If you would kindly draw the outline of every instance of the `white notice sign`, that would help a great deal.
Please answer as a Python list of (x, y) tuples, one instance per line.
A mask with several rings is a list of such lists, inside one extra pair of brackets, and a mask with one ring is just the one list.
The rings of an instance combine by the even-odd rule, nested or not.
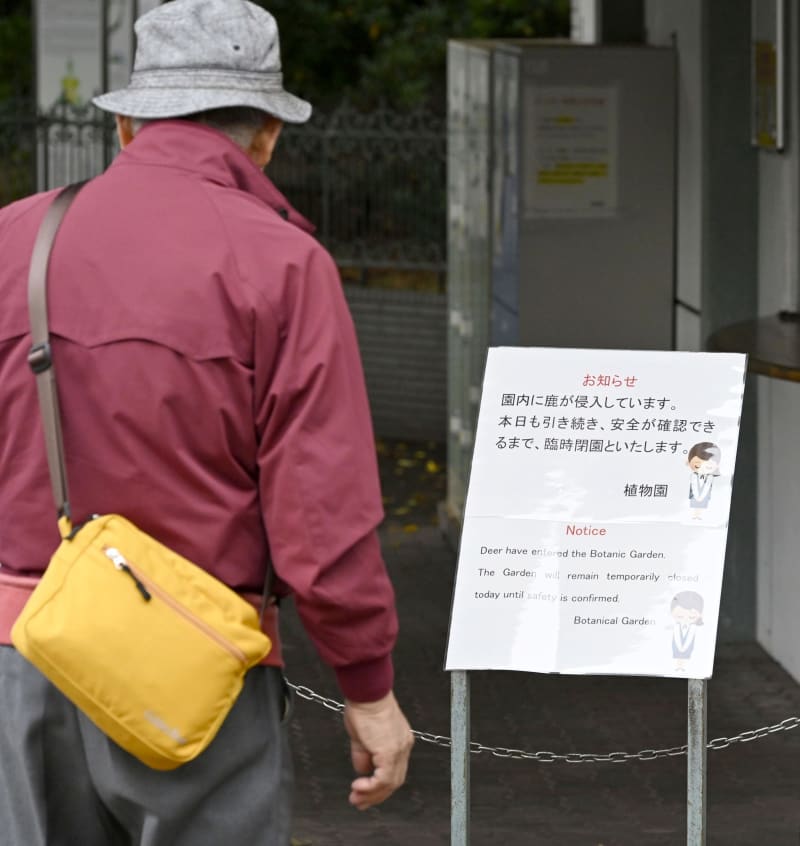
[(739, 354), (521, 348), (497, 348), (489, 350), (461, 542), (446, 663), (447, 670), (494, 669), (587, 674), (611, 674), (708, 678), (712, 672), (730, 504), (747, 358)]

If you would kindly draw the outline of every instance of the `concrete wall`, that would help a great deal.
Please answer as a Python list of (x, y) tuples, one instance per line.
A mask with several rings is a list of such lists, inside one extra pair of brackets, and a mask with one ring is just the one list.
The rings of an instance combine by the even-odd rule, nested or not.
[(345, 292), (355, 324), (360, 346), (376, 436), (390, 438), (444, 441), (446, 436), (447, 363), (446, 358), (446, 298), (444, 294), (368, 288), (346, 285)]
[[(758, 520), (758, 640), (800, 682), (800, 565), (800, 450), (797, 445), (800, 428), (800, 384), (758, 377), (758, 483), (759, 497)], [(781, 154), (763, 152), (759, 154), (759, 289), (758, 310), (760, 315), (772, 315), (781, 310), (798, 311), (798, 256), (800, 252), (800, 214), (797, 209), (800, 190), (799, 100), (800, 2), (790, 0), (787, 4), (788, 17), (787, 52), (788, 56), (787, 127), (788, 148)]]
[(758, 464), (759, 469), (757, 621), (757, 640), (800, 682), (800, 521), (797, 514), (800, 509), (800, 450), (796, 447), (800, 427), (800, 384), (759, 377)]
[[(646, 23), (653, 43), (676, 38), (681, 79), (678, 238), (678, 343), (702, 345), (709, 332), (723, 325), (784, 310), (797, 311), (800, 298), (800, 64), (800, 1), (787, 0), (786, 149), (780, 153), (747, 150), (747, 118), (741, 110), (749, 107), (748, 79), (750, 3), (725, 0), (646, 0)], [(728, 633), (746, 632), (753, 616), (745, 595), (751, 580), (746, 558), (755, 560), (755, 633), (759, 642), (800, 682), (800, 490), (800, 450), (796, 447), (800, 423), (800, 384), (763, 377), (749, 377), (743, 418), (740, 464), (737, 468), (729, 547), (723, 601)], [(750, 531), (754, 512), (756, 532)]]

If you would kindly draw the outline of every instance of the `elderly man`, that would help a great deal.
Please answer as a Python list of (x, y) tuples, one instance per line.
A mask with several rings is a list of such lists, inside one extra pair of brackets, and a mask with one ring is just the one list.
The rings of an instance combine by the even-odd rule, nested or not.
[[(138, 20), (136, 63), (129, 87), (95, 98), (97, 106), (115, 113), (122, 151), (108, 170), (81, 190), (59, 230), (50, 265), (49, 304), (53, 358), (57, 368), (72, 513), (76, 523), (95, 512), (120, 513), (257, 604), (271, 550), (278, 596), (293, 594), (300, 617), (324, 661), (333, 668), (346, 701), (344, 719), (356, 772), (349, 799), (360, 810), (381, 802), (403, 782), (413, 739), (394, 697), (391, 654), (397, 629), (393, 595), (375, 533), (382, 516), (370, 420), (354, 333), (334, 263), (264, 173), (284, 122), (303, 123), (312, 108), (282, 88), (277, 25), (270, 14), (245, 0), (173, 0)], [(0, 707), (0, 846), (96, 846), (121, 843), (148, 846), (287, 846), (291, 766), (286, 746), (285, 703), (276, 610), (265, 615), (264, 625), (275, 646), (263, 665), (249, 671), (243, 691), (213, 744), (195, 760), (171, 772), (155, 772), (114, 745), (9, 645), (9, 629), (58, 542), (34, 380), (25, 362), (30, 342), (25, 286), (33, 241), (53, 194), (45, 192), (0, 210), (0, 405)]]

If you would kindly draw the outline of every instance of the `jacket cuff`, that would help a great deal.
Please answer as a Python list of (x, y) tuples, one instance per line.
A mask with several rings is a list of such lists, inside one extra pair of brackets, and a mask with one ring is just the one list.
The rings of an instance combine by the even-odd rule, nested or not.
[(335, 668), (338, 684), (345, 698), (355, 702), (371, 702), (376, 701), (384, 697), (392, 690), (394, 679), (393, 662), (390, 654), (380, 658), (346, 666)]

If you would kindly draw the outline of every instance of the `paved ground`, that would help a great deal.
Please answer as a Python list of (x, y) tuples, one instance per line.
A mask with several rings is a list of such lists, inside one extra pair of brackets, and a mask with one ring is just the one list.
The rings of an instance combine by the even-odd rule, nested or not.
[[(471, 758), (471, 846), (517, 845), (546, 846), (677, 846), (685, 843), (685, 757), (614, 764), (541, 763), (495, 758), (482, 753)], [(677, 680), (555, 676), (499, 672), (472, 674), (472, 736), (482, 744), (558, 753), (628, 751), (679, 746), (686, 741), (686, 682)], [(397, 590), (402, 634), (396, 656), (397, 694), (415, 729), (449, 736), (449, 677), (442, 671), (455, 557), (435, 526), (435, 501), (443, 495), (442, 455), (434, 446), (389, 444), (382, 447), (382, 473), (389, 517), (382, 531), (385, 556)], [(368, 844), (414, 846), (449, 843), (449, 751), (423, 742), (415, 747), (408, 784), (383, 807), (363, 814), (350, 808), (346, 800), (351, 773), (344, 733), (337, 715), (316, 704), (300, 700), (291, 727), (297, 770), (295, 835), (300, 843), (316, 846), (359, 846)], [(800, 728), (709, 753), (709, 845), (714, 846), (800, 846), (800, 732)], [(719, 647), (710, 692), (709, 738), (731, 736), (800, 714), (800, 687), (754, 643)], [(290, 610), (285, 635), (290, 679), (330, 696), (338, 696), (330, 673), (320, 666)]]

